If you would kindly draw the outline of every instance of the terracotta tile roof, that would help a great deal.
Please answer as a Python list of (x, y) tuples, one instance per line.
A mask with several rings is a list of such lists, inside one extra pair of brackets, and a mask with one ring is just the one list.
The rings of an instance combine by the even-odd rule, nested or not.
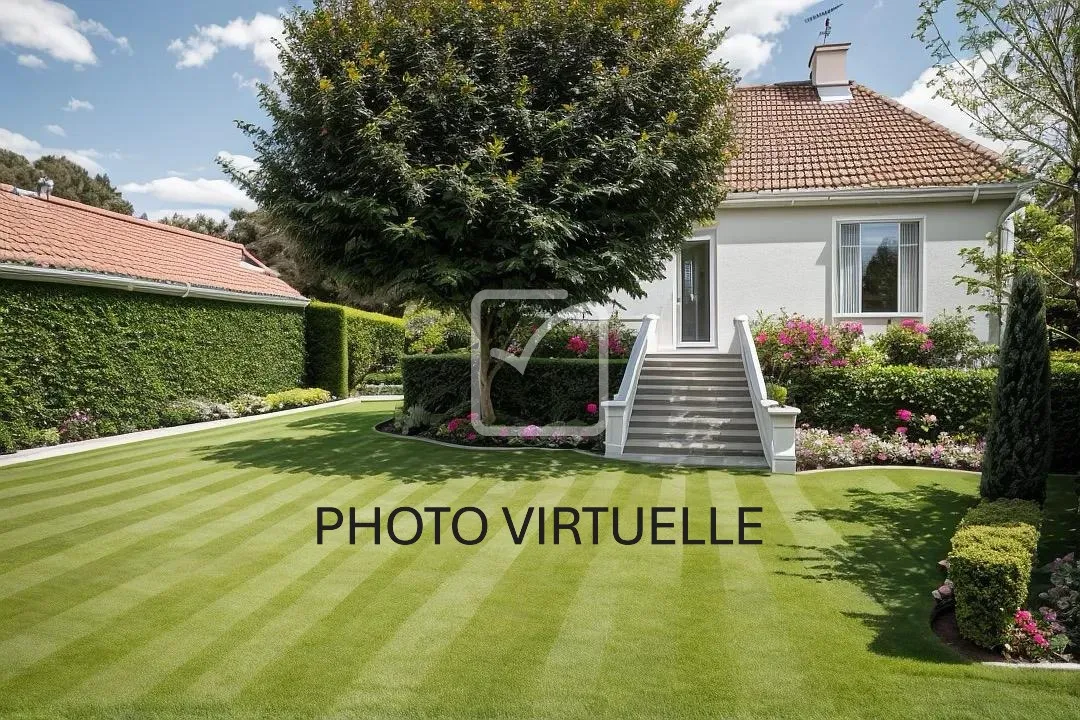
[(301, 294), (276, 276), (239, 244), (54, 197), (50, 201), (13, 194), (11, 186), (0, 184), (0, 262), (97, 273), (257, 295), (302, 299)]
[(1006, 182), (1017, 177), (1000, 155), (959, 135), (894, 100), (851, 82), (852, 101), (822, 104), (814, 87), (808, 82), (740, 87), (733, 96), (737, 153), (724, 178), (731, 192), (771, 191), (805, 189), (959, 186), (975, 183)]

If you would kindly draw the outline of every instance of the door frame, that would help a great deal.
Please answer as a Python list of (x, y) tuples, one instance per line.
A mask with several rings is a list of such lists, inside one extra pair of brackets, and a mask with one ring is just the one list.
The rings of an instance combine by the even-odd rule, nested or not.
[(709, 285), (709, 341), (686, 342), (681, 339), (682, 321), (682, 245), (676, 253), (673, 301), (673, 347), (678, 348), (707, 348), (716, 347), (718, 334), (717, 307), (717, 276), (715, 231), (710, 230), (696, 233), (684, 240), (682, 244), (697, 243), (707, 243), (709, 251), (708, 255)]

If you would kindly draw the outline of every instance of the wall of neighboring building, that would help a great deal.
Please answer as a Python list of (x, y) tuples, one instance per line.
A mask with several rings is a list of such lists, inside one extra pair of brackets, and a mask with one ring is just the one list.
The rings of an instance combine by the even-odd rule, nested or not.
[[(983, 246), (1007, 206), (1007, 199), (972, 203), (871, 204), (793, 207), (725, 208), (718, 211), (716, 226), (702, 229), (701, 234), (711, 236), (715, 245), (716, 326), (713, 333), (721, 352), (733, 351), (733, 318), (741, 313), (753, 318), (757, 312), (776, 313), (782, 309), (833, 322), (849, 319), (861, 321), (868, 335), (882, 330), (889, 322), (898, 322), (901, 317), (839, 316), (836, 306), (836, 254), (834, 230), (838, 220), (876, 220), (921, 219), (924, 229), (922, 313), (912, 316), (928, 321), (943, 312), (960, 307), (975, 316), (974, 328), (980, 339), (990, 340), (990, 318), (967, 308), (978, 301), (955, 283), (954, 276), (964, 272), (958, 251), (966, 247)], [(662, 350), (676, 348), (676, 260), (668, 264), (668, 278), (647, 285), (648, 297), (638, 300), (618, 296), (617, 301), (625, 307), (622, 315), (633, 319), (652, 312), (660, 316), (659, 337)]]

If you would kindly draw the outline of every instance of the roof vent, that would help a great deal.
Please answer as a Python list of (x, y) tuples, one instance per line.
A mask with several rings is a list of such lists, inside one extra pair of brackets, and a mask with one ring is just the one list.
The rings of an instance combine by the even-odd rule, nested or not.
[(809, 61), (810, 79), (823, 103), (844, 102), (852, 99), (846, 65), (846, 58), (850, 43), (820, 44), (814, 47)]
[(44, 175), (38, 180), (37, 187), (37, 191), (38, 197), (46, 200), (50, 199), (52, 190), (54, 186), (54, 181)]

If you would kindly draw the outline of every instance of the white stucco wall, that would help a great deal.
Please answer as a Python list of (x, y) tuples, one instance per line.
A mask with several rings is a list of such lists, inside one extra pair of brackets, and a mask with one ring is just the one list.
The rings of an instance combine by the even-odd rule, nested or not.
[[(694, 234), (710, 236), (715, 247), (715, 346), (724, 352), (733, 351), (733, 318), (739, 314), (775, 313), (783, 309), (832, 322), (850, 318), (836, 314), (834, 229), (838, 220), (920, 219), (923, 223), (923, 311), (913, 316), (929, 321), (942, 312), (960, 307), (975, 316), (975, 331), (982, 340), (989, 340), (989, 317), (967, 309), (977, 301), (954, 283), (954, 276), (963, 272), (959, 248), (985, 245), (986, 234), (994, 230), (1008, 200), (905, 204), (873, 204), (802, 207), (723, 208), (717, 212), (717, 224)], [(615, 298), (626, 308), (619, 313), (634, 319), (653, 312), (661, 317), (658, 335), (662, 351), (676, 348), (676, 261), (671, 259), (667, 279), (649, 284), (647, 297), (636, 301), (626, 297)], [(898, 322), (900, 317), (859, 316), (868, 335), (880, 331), (888, 322)]]

